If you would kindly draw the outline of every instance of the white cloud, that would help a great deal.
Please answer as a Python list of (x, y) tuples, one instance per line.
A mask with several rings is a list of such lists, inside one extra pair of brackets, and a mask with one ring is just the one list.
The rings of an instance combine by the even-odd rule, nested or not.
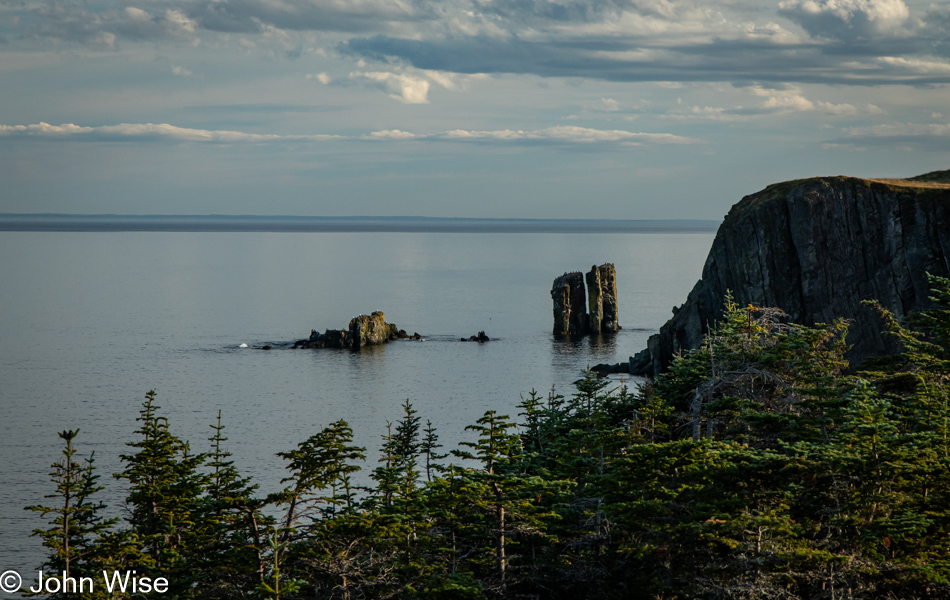
[(382, 90), (390, 97), (407, 104), (424, 104), (429, 102), (427, 95), (430, 88), (430, 82), (426, 79), (405, 74), (400, 74), (388, 72), (355, 72), (350, 74), (350, 79), (368, 82)]
[(0, 138), (8, 137), (59, 139), (71, 139), (79, 141), (164, 140), (186, 142), (235, 143), (244, 142), (317, 141), (340, 139), (337, 135), (300, 135), (286, 136), (270, 134), (255, 134), (225, 130), (207, 130), (177, 127), (169, 124), (123, 124), (93, 127), (81, 126), (72, 124), (53, 125), (43, 122), (37, 124), (8, 126), (0, 124)]
[(540, 142), (586, 144), (606, 143), (628, 145), (659, 144), (687, 144), (700, 143), (697, 139), (665, 133), (641, 133), (622, 130), (603, 130), (573, 126), (557, 126), (535, 130), (468, 130), (458, 129), (426, 136), (415, 136), (416, 139), (428, 139), (459, 142), (516, 142), (529, 143)]
[(861, 113), (878, 114), (882, 112), (877, 106), (870, 104), (859, 106), (848, 103), (842, 103), (838, 104), (824, 101), (812, 101), (801, 94), (799, 88), (790, 88), (786, 90), (780, 90), (764, 89), (755, 85), (751, 90), (755, 95), (768, 98), (762, 106), (767, 112), (788, 113), (793, 112), (816, 111), (833, 115), (856, 115)]
[(343, 136), (320, 134), (297, 135), (257, 134), (225, 130), (207, 130), (177, 127), (169, 124), (123, 124), (93, 127), (71, 124), (53, 125), (42, 122), (28, 125), (0, 125), (0, 139), (7, 138), (50, 139), (101, 142), (106, 141), (161, 141), (228, 144), (235, 143), (282, 143), (338, 141), (419, 141), (547, 143), (644, 145), (649, 144), (689, 144), (700, 143), (697, 139), (665, 133), (641, 133), (622, 130), (602, 130), (572, 126), (559, 126), (535, 130), (468, 130), (458, 129), (432, 134), (413, 133), (396, 129), (375, 131), (363, 136)]
[(782, 89), (772, 89), (759, 86), (752, 86), (747, 89), (756, 97), (764, 99), (760, 104), (749, 106), (736, 106), (732, 108), (709, 106), (693, 106), (688, 109), (673, 111), (662, 116), (679, 120), (732, 121), (740, 121), (767, 118), (772, 116), (802, 113), (810, 113), (837, 116), (874, 115), (884, 113), (877, 105), (869, 104), (834, 103), (820, 100), (811, 100), (803, 95), (799, 88), (789, 87)]
[(331, 78), (324, 72), (316, 74), (307, 74), (305, 79), (311, 80), (315, 80), (324, 85), (331, 83)]
[(369, 138), (383, 140), (402, 140), (415, 139), (419, 137), (415, 134), (395, 129), (397, 130), (387, 130), (375, 131), (369, 134)]
[(187, 69), (181, 66), (174, 65), (171, 68), (172, 73), (179, 76), (186, 77), (193, 77), (194, 73)]
[(350, 79), (367, 83), (383, 91), (391, 97), (401, 102), (409, 104), (429, 104), (428, 93), (433, 83), (445, 89), (458, 92), (465, 90), (469, 82), (480, 80), (489, 79), (489, 75), (479, 74), (465, 75), (433, 70), (414, 69), (406, 72), (367, 72), (357, 71), (350, 74)]

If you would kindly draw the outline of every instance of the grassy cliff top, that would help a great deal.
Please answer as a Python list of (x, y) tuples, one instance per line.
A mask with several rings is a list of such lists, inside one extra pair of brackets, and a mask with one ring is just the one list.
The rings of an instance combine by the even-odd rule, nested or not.
[(883, 183), (890, 186), (930, 189), (950, 189), (950, 170), (936, 171), (910, 178), (904, 179), (871, 179), (868, 181)]
[(860, 184), (868, 185), (873, 184), (883, 185), (891, 189), (912, 190), (950, 190), (950, 170), (932, 172), (906, 179), (875, 178), (862, 178), (843, 176), (815, 177), (788, 181), (770, 185), (763, 190), (745, 197), (731, 208), (726, 218), (727, 220), (740, 217), (760, 208), (773, 201), (784, 198), (794, 189), (813, 183), (824, 183), (833, 186), (837, 185)]

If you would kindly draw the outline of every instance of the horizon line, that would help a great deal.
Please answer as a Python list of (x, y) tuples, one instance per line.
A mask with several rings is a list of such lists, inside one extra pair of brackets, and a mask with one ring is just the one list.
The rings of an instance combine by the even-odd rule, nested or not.
[(486, 233), (711, 233), (716, 231), (721, 221), (689, 219), (567, 219), (468, 217), (383, 216), (229, 215), (225, 214), (185, 215), (176, 214), (57, 213), (0, 213), (0, 231), (94, 232), (147, 231), (187, 232), (329, 232)]

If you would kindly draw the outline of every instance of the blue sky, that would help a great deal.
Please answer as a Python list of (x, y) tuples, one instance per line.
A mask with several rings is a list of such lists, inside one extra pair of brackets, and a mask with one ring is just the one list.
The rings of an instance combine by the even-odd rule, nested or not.
[(720, 219), (734, 202), (772, 182), (816, 175), (906, 177), (950, 166), (950, 4), (895, 0), (592, 0), (201, 0), (48, 2), (0, 0), (0, 212), (175, 214), (397, 215), (517, 218)]

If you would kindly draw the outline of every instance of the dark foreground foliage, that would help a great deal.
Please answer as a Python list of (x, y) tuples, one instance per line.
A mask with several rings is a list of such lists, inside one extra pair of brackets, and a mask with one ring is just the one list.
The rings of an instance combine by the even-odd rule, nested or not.
[[(37, 532), (50, 552), (45, 568), (75, 576), (126, 568), (170, 580), (169, 598), (486, 599), (490, 598), (799, 599), (891, 598), (904, 600), (950, 598), (950, 280), (933, 278), (934, 308), (903, 325), (878, 306), (890, 331), (905, 347), (903, 355), (878, 359), (856, 375), (845, 374), (845, 321), (808, 327), (784, 324), (780, 311), (730, 303), (704, 346), (677, 359), (668, 372), (635, 393), (587, 374), (570, 397), (532, 393), (521, 401), (517, 418), (490, 411), (469, 428), (472, 438), (450, 454), (441, 454), (435, 428), (406, 401), (400, 421), (387, 427), (369, 488), (355, 486), (352, 479), (367, 451), (352, 444), (352, 431), (345, 421), (336, 421), (280, 456), (288, 463), (284, 489), (262, 497), (229, 460), (219, 416), (206, 453), (195, 453), (171, 432), (150, 391), (139, 417), (141, 425), (118, 477), (129, 485), (124, 526), (102, 518), (93, 459), (75, 460), (74, 431), (63, 431), (64, 459), (53, 465), (51, 506), (29, 508), (53, 519)], [(132, 597), (99, 589), (80, 597)]]

